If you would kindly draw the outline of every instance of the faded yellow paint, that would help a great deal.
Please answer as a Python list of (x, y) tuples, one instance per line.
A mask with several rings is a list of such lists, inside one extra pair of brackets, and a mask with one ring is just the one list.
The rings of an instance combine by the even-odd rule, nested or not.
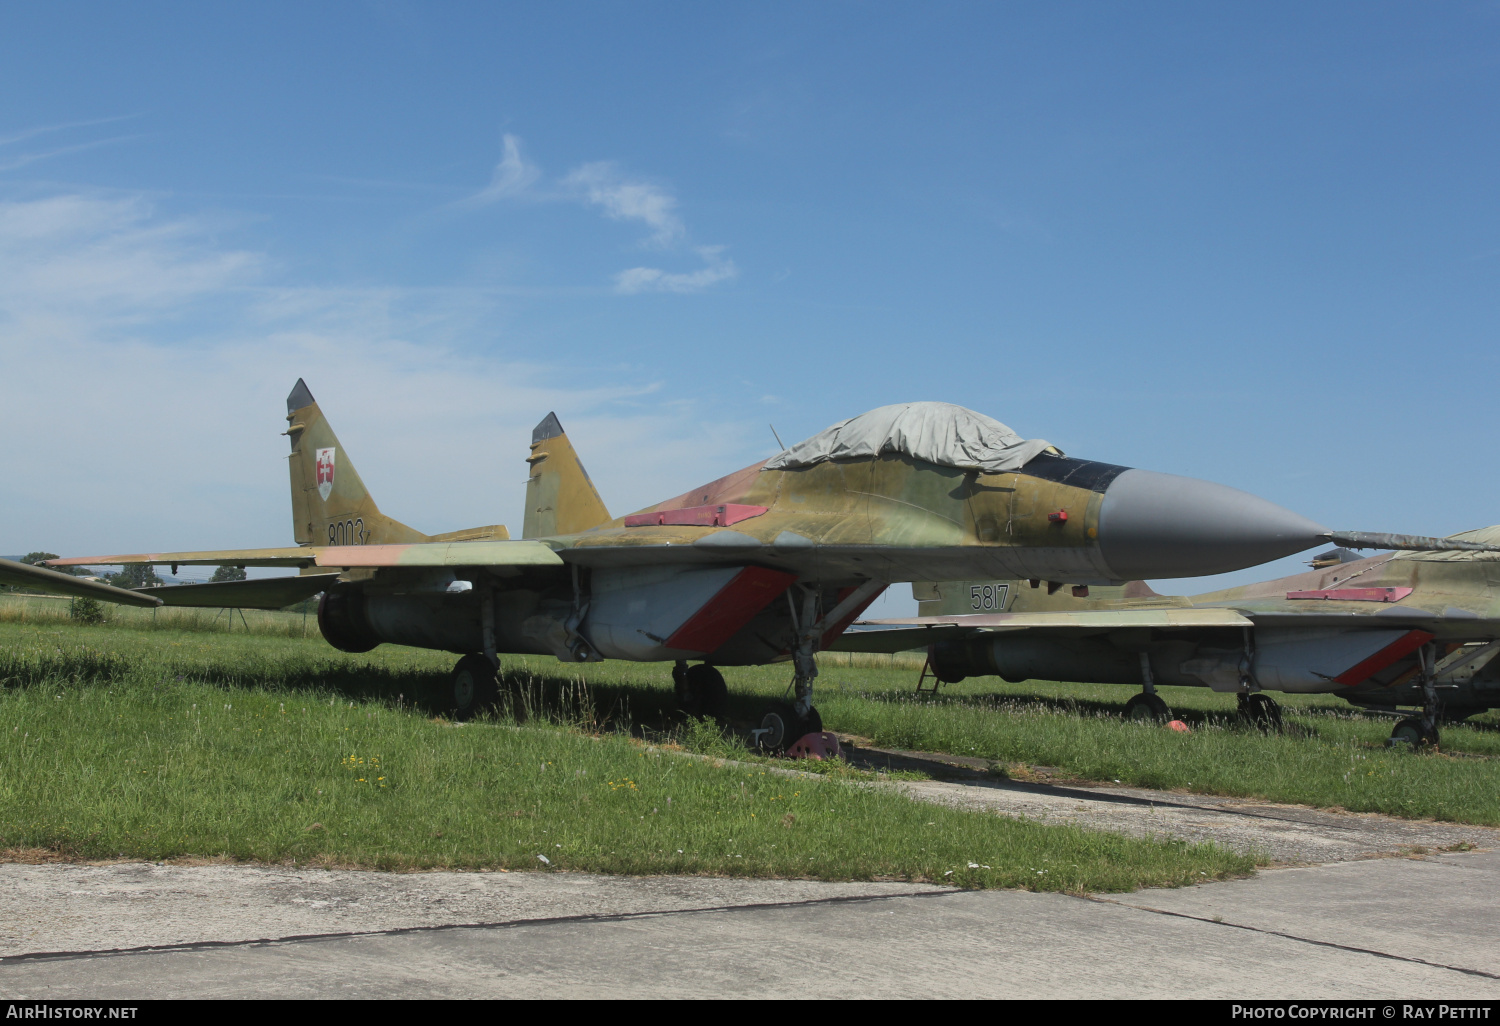
[(609, 523), (612, 519), (565, 433), (532, 444), (527, 460), (531, 471), (527, 483), (522, 537), (527, 539), (578, 533)]
[[(314, 402), (288, 414), (288, 431), (292, 448), (289, 464), (295, 540), (301, 546), (340, 544), (382, 544), (428, 541), (428, 536), (381, 513), (318, 405)], [(316, 467), (318, 449), (334, 449), (334, 473), (332, 487), (326, 500), (319, 494)]]

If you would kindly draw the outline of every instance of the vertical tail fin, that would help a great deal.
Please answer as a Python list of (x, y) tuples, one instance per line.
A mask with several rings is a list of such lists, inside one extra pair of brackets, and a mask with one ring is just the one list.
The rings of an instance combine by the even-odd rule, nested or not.
[(532, 538), (577, 533), (609, 522), (612, 518), (570, 443), (555, 413), (550, 413), (534, 430), (528, 462), (531, 472), (527, 484), (522, 538)]
[(427, 541), (426, 535), (381, 514), (303, 380), (299, 379), (288, 397), (288, 431), (292, 450), (289, 463), (295, 541), (300, 545), (338, 545)]

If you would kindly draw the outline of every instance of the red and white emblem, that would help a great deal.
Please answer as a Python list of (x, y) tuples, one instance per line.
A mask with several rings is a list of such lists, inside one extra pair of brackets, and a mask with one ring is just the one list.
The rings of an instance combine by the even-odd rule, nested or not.
[(326, 502), (332, 490), (335, 473), (335, 455), (337, 450), (333, 447), (316, 449), (316, 481), (320, 497)]

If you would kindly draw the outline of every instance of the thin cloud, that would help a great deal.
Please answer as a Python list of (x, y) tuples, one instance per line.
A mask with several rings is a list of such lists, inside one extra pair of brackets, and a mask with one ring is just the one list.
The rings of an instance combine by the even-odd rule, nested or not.
[(140, 117), (139, 113), (102, 118), (33, 127), (7, 136), (0, 136), (0, 146), (8, 145), (41, 135), (78, 128), (115, 123)]
[(63, 147), (42, 152), (25, 153), (9, 159), (0, 160), (0, 172), (12, 170), (40, 161), (50, 159), (72, 153), (79, 152), (140, 138), (140, 134), (121, 136)]
[[(520, 139), (507, 133), (503, 138), (503, 154), (488, 186), (457, 205), (468, 207), (488, 205), (504, 199), (580, 203), (596, 208), (611, 220), (638, 223), (649, 231), (642, 244), (664, 251), (679, 247), (688, 242), (688, 231), (678, 212), (678, 199), (662, 184), (624, 173), (616, 163), (608, 161), (591, 162), (576, 167), (550, 188), (538, 188), (541, 170), (524, 158)], [(723, 246), (698, 246), (693, 249), (706, 265), (696, 270), (677, 272), (658, 267), (639, 266), (620, 271), (613, 278), (615, 292), (624, 296), (649, 292), (696, 293), (737, 276), (739, 268), (722, 256)]]
[(520, 141), (515, 135), (505, 134), (503, 138), (503, 156), (494, 171), (490, 184), (467, 202), (471, 205), (486, 205), (502, 199), (519, 197), (527, 192), (540, 177), (540, 169), (523, 158), (520, 148)]
[(0, 205), (0, 436), (11, 441), (0, 520), (7, 538), (0, 550), (78, 552), (285, 544), (289, 538), (282, 400), (297, 377), (305, 376), (385, 511), (428, 532), (518, 519), (522, 507), (523, 459), (532, 427), (550, 409), (562, 417), (613, 511), (635, 510), (751, 461), (745, 425), (719, 419), (704, 433), (701, 409), (651, 398), (652, 381), (579, 381), (576, 369), (527, 363), (495, 352), (493, 298), (463, 288), (326, 288), (266, 283), (271, 257), (222, 243), (223, 225), (207, 218), (161, 215), (143, 197), (64, 195)]
[(620, 272), (615, 278), (615, 292), (622, 294), (635, 294), (647, 292), (692, 293), (737, 276), (738, 270), (734, 263), (720, 255), (723, 247), (700, 247), (697, 252), (704, 259), (708, 266), (694, 272), (670, 273), (658, 268), (637, 267)]
[(587, 202), (602, 208), (606, 216), (614, 220), (633, 220), (641, 222), (653, 230), (649, 242), (665, 246), (682, 239), (685, 233), (684, 225), (675, 213), (676, 198), (662, 188), (649, 182), (626, 178), (612, 162), (597, 162), (583, 165), (571, 172), (562, 182), (565, 189), (576, 192)]

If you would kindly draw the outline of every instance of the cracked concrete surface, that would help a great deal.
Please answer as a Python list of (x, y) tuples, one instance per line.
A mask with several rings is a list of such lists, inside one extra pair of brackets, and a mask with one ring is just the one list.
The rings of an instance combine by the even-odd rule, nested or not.
[[(1500, 998), (1500, 943), (1492, 929), (1500, 856), (1488, 852), (1274, 870), (1245, 881), (1099, 898), (786, 881), (633, 879), (568, 874), (507, 874), (499, 907), (509, 917), (483, 926), (436, 926), (435, 901), (396, 897), (386, 902), (391, 922), (420, 920), (433, 928), (346, 933), (268, 942), (186, 944), (177, 949), (101, 954), (79, 947), (71, 954), (0, 959), (0, 996), (13, 999), (178, 997), (858, 997)], [(216, 920), (224, 929), (263, 936), (274, 931), (245, 928), (245, 905), (286, 911), (299, 925), (357, 925), (332, 909), (362, 902), (395, 880), (429, 899), (471, 893), (473, 881), (315, 872), (300, 882), (234, 867), (27, 867), (19, 891), (137, 894), (126, 940), (152, 937), (151, 922), (170, 919), (182, 894), (201, 904), (196, 919), (205, 937)], [(360, 902), (330, 901), (352, 887)]]
[(1412, 855), (1460, 844), (1499, 849), (1495, 830), (1131, 788), (1019, 783), (972, 772), (961, 780), (891, 782), (919, 799), (1145, 835), (1206, 839), (1303, 867), (1273, 869), (1243, 881), (1088, 897), (1009, 891), (967, 892), (926, 885), (663, 877), (635, 878), (549, 872), (396, 874), (230, 865), (0, 865), (0, 997), (15, 999), (225, 997), (758, 997), (791, 994), (836, 998), (935, 997), (1500, 998), (1500, 939), (1492, 925), (1500, 908), (1500, 851)]

